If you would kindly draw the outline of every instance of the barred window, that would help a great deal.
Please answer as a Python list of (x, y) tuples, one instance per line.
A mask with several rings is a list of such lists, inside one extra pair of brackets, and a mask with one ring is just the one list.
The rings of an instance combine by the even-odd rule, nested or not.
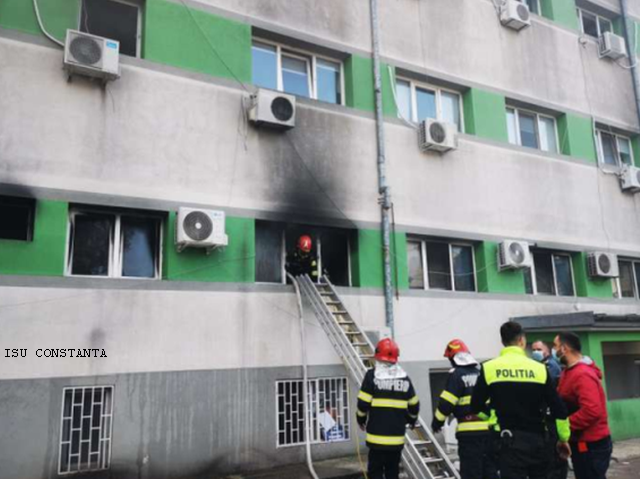
[(108, 470), (110, 464), (113, 399), (113, 386), (98, 386), (96, 387), (87, 387), (65, 388), (63, 392), (59, 465), (59, 474), (65, 474), (86, 471)]
[[(326, 378), (310, 379), (308, 385), (310, 426), (311, 430), (311, 444), (346, 441), (350, 439), (348, 384), (346, 377), (340, 378)], [(304, 418), (303, 391), (303, 380), (276, 381), (277, 421), (277, 447), (290, 446), (305, 444), (306, 439), (306, 432)]]

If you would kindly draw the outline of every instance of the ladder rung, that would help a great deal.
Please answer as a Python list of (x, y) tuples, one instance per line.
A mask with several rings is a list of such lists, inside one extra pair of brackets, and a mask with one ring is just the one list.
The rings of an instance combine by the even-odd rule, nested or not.
[(364, 342), (355, 342), (350, 344), (355, 347), (359, 347), (368, 346), (368, 343)]
[(330, 311), (332, 314), (337, 315), (344, 315), (348, 314), (348, 312), (344, 310), (341, 310), (337, 311)]
[(429, 457), (431, 458), (424, 458), (423, 461), (426, 464), (432, 464), (436, 463), (443, 462), (443, 459), (441, 458), (435, 458)]
[(419, 446), (431, 444), (433, 443), (429, 440), (416, 440), (411, 443), (415, 446)]
[(360, 355), (359, 357), (362, 359), (373, 359), (374, 357), (374, 355)]
[(337, 324), (342, 325), (350, 325), (355, 323), (352, 321), (337, 321)]
[(341, 301), (325, 301), (325, 304), (330, 305), (340, 305), (342, 304)]
[(345, 331), (345, 334), (350, 335), (361, 335), (362, 333), (355, 331), (357, 332), (349, 331)]
[(322, 296), (333, 296), (335, 295), (331, 292), (320, 292), (318, 293)]

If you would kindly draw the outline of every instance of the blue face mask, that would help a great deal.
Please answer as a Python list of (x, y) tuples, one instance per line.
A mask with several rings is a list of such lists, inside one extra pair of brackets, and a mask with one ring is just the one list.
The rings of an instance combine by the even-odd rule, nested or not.
[(532, 359), (533, 359), (539, 362), (543, 362), (544, 358), (543, 352), (538, 350), (534, 350), (531, 354)]
[(554, 347), (554, 349), (552, 349), (552, 355), (555, 360), (559, 360), (557, 353), (557, 351)]

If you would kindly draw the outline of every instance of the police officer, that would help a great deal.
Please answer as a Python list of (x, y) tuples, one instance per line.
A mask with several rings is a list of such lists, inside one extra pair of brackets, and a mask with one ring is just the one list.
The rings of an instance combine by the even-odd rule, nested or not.
[(557, 448), (564, 458), (570, 454), (568, 443), (570, 432), (566, 408), (560, 399), (545, 366), (527, 357), (525, 352), (526, 338), (521, 325), (515, 322), (507, 322), (499, 329), (504, 347), (500, 356), (483, 364), (471, 401), (471, 411), (478, 414), (485, 409), (488, 399), (496, 412), (501, 431), (500, 442), (499, 467), (502, 479), (546, 479), (549, 464), (548, 451), (549, 435), (544, 423), (547, 407), (556, 423), (558, 438)]
[(442, 428), (447, 417), (452, 414), (457, 420), (457, 426), (456, 435), (460, 460), (460, 473), (462, 479), (496, 479), (498, 476), (493, 454), (491, 426), (487, 415), (479, 416), (471, 413), (470, 407), (472, 391), (476, 384), (480, 371), (479, 363), (474, 359), (465, 343), (457, 338), (448, 343), (443, 356), (448, 358), (453, 367), (449, 374), (446, 386), (440, 397), (431, 426), (433, 431), (437, 432)]
[(307, 235), (301, 235), (297, 241), (296, 250), (291, 254), (287, 255), (286, 262), (286, 271), (295, 277), (302, 275), (309, 275), (312, 280), (316, 282), (318, 278), (318, 264), (316, 255), (312, 250), (313, 245), (311, 237)]
[(406, 426), (413, 427), (418, 418), (420, 404), (408, 374), (397, 363), (400, 349), (392, 339), (384, 338), (377, 344), (375, 352), (375, 368), (367, 371), (358, 396), (356, 418), (361, 429), (366, 430), (366, 443), (369, 449), (368, 474), (369, 479), (398, 479), (401, 456), (404, 445)]

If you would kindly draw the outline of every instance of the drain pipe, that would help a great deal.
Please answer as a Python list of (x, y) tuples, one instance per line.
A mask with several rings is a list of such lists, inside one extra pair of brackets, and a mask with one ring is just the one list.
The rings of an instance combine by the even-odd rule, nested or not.
[(636, 55), (636, 38), (637, 30), (635, 27), (634, 21), (629, 17), (628, 10), (628, 0), (620, 0), (621, 10), (625, 33), (627, 49), (628, 50), (630, 67), (633, 80), (637, 114), (639, 122), (640, 124), (640, 74), (638, 71), (638, 63)]
[(381, 227), (383, 243), (384, 278), (384, 290), (386, 325), (389, 329), (393, 339), (394, 335), (393, 293), (390, 248), (390, 218), (391, 202), (389, 188), (386, 175), (386, 165), (382, 95), (380, 60), (379, 35), (378, 0), (370, 0), (371, 14), (371, 23), (373, 58), (373, 66), (375, 101), (376, 136), (377, 142), (377, 160), (379, 187), (379, 202), (381, 206)]

